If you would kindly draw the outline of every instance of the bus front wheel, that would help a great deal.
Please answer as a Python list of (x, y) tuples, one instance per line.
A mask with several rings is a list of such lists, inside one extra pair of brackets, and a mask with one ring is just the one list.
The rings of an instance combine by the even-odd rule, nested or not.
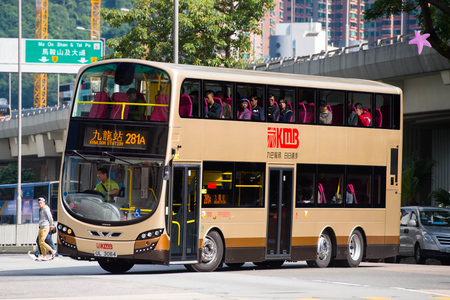
[(322, 233), (319, 238), (319, 240), (317, 248), (317, 257), (315, 260), (307, 261), (308, 266), (313, 267), (315, 267), (324, 268), (329, 266), (332, 258), (332, 243), (331, 239), (327, 233)]
[(219, 233), (215, 231), (210, 231), (212, 232), (208, 233), (203, 242), (201, 259), (201, 263), (190, 265), (185, 265), (189, 270), (193, 270), (199, 272), (211, 272), (215, 270), (221, 263), (224, 251), (224, 248), (221, 237)]
[(99, 260), (98, 262), (101, 267), (102, 268), (106, 271), (108, 272), (117, 274), (124, 273), (131, 269), (134, 265), (135, 264), (127, 262), (112, 260)]

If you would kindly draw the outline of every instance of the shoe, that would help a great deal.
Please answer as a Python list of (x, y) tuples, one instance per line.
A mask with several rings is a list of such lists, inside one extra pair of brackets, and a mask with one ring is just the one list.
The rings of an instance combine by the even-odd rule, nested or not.
[(45, 257), (39, 257), (34, 261), (47, 261), (49, 260)]
[(49, 260), (51, 260), (55, 259), (55, 256), (59, 254), (55, 251), (53, 254), (52, 253)]
[(31, 254), (31, 251), (28, 251), (28, 255), (34, 260), (38, 259), (37, 258), (37, 256), (33, 254)]

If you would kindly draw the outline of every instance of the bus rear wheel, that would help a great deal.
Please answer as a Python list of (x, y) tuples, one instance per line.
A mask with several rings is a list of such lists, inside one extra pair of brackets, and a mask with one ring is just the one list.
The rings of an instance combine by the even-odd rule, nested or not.
[(211, 232), (207, 234), (203, 242), (201, 259), (201, 263), (190, 265), (185, 266), (190, 270), (201, 272), (211, 272), (215, 270), (221, 263), (222, 258), (224, 250), (223, 243), (221, 237), (219, 233), (215, 231), (211, 231)]
[(357, 267), (360, 263), (362, 261), (364, 250), (364, 241), (361, 233), (357, 230), (355, 230), (351, 235), (349, 241), (347, 256), (346, 265), (352, 267)]
[(134, 265), (135, 264), (127, 262), (116, 260), (99, 260), (98, 263), (105, 271), (116, 274), (124, 273), (131, 269)]
[(307, 261), (308, 266), (313, 267), (315, 267), (324, 268), (329, 266), (332, 258), (332, 243), (331, 239), (327, 233), (322, 233), (319, 238), (319, 240), (317, 248), (317, 257), (315, 260)]

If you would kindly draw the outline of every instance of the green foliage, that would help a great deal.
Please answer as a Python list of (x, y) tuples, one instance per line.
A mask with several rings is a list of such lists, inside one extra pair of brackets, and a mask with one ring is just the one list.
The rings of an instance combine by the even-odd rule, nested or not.
[[(18, 175), (18, 166), (9, 164), (7, 167), (0, 169), (0, 184), (12, 184), (17, 183)], [(22, 168), (21, 177), (22, 183), (26, 183), (35, 182), (35, 175), (32, 169), (30, 168)]]
[[(179, 63), (213, 66), (242, 67), (242, 58), (251, 51), (249, 32), (260, 33), (260, 23), (265, 13), (276, 4), (271, 0), (243, 0), (239, 1), (211, 0), (179, 0)], [(173, 62), (173, 1), (147, 0), (134, 0), (132, 8), (127, 12), (114, 9), (102, 9), (102, 16), (111, 28), (120, 28), (125, 24), (129, 25), (130, 29), (126, 34), (108, 40), (108, 47), (114, 49), (114, 53), (108, 58), (144, 58), (148, 60), (157, 61)]]
[(450, 206), (450, 192), (444, 189), (440, 188), (430, 193), (430, 197), (434, 199), (437, 202), (441, 204), (446, 207)]
[(418, 154), (414, 153), (411, 157), (404, 159), (403, 163), (402, 182), (402, 205), (414, 205), (416, 204), (421, 205), (420, 200), (416, 199), (417, 194), (428, 184), (431, 183), (431, 172), (433, 167), (436, 163), (436, 161), (432, 159), (424, 159), (420, 158)]
[(425, 33), (429, 33), (430, 37), (427, 39), (435, 50), (443, 56), (450, 60), (450, 0), (408, 0), (404, 1), (400, 0), (376, 0), (371, 8), (366, 10), (364, 14), (364, 20), (371, 21), (381, 18), (389, 19), (391, 15), (398, 15), (403, 11), (407, 13), (415, 12), (420, 25)]

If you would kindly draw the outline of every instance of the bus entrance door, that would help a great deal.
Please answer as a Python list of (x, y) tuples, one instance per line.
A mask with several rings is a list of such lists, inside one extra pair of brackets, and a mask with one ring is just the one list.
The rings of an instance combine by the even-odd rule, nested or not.
[(269, 168), (269, 200), (267, 233), (266, 258), (284, 260), (290, 258), (291, 239), (292, 217), (293, 177), (293, 169), (281, 168)]
[(199, 174), (199, 166), (185, 165), (180, 166), (174, 166), (173, 172), (172, 189), (171, 225), (170, 234), (171, 241), (170, 244), (170, 259), (171, 263), (181, 263), (198, 261), (198, 243), (199, 239), (198, 234), (199, 215), (198, 211), (199, 195), (199, 188), (198, 184)]

